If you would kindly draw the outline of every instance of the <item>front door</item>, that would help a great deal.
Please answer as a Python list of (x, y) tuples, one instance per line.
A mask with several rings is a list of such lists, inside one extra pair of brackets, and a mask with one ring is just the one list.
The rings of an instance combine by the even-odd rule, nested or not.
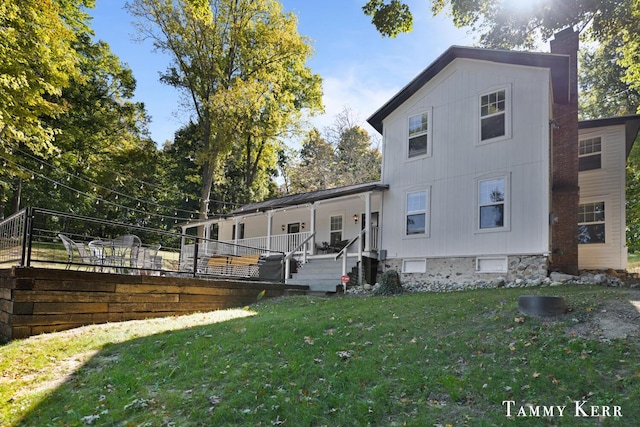
[(296, 249), (300, 244), (301, 235), (299, 235), (300, 231), (300, 222), (296, 223), (291, 223), (287, 225), (288, 241), (288, 251), (292, 251)]

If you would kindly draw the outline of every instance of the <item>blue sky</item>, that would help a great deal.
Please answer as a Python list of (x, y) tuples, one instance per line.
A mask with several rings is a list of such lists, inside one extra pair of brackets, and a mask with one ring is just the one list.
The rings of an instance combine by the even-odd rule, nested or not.
[[(412, 9), (414, 17), (414, 32), (399, 35), (396, 39), (382, 38), (361, 9), (366, 0), (280, 0), (286, 10), (297, 14), (299, 32), (311, 39), (315, 54), (308, 63), (312, 70), (323, 77), (325, 114), (311, 119), (311, 124), (322, 130), (333, 122), (335, 117), (347, 106), (371, 134), (377, 134), (365, 120), (451, 45), (472, 45), (476, 39), (464, 29), (456, 29), (447, 16), (432, 17), (429, 0), (404, 0)], [(180, 105), (180, 97), (176, 89), (159, 83), (159, 74), (170, 62), (170, 58), (154, 51), (150, 42), (137, 43), (134, 39), (133, 19), (123, 8), (127, 0), (96, 0), (96, 9), (89, 11), (94, 18), (92, 24), (96, 37), (109, 43), (113, 52), (132, 69), (137, 82), (135, 101), (143, 102), (152, 119), (150, 126), (152, 138), (160, 146), (167, 140), (173, 139), (174, 132), (188, 121), (188, 113)], [(289, 141), (295, 147), (297, 141)]]

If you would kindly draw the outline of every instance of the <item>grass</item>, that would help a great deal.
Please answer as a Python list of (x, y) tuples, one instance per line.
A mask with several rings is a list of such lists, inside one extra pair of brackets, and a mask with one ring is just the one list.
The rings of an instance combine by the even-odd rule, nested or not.
[[(0, 347), (0, 425), (52, 426), (97, 425), (191, 426), (196, 425), (388, 426), (393, 425), (427, 426), (564, 425), (626, 425), (640, 418), (640, 338), (604, 340), (572, 333), (576, 325), (586, 325), (604, 301), (614, 299), (628, 305), (628, 290), (582, 286), (564, 286), (558, 288), (501, 289), (438, 294), (412, 294), (395, 297), (347, 297), (337, 298), (293, 297), (263, 301), (249, 309), (224, 312), (229, 320), (215, 321), (209, 314), (90, 327), (15, 341)], [(572, 311), (565, 316), (549, 319), (522, 316), (517, 309), (517, 298), (524, 294), (563, 295)], [(565, 417), (522, 417), (506, 419), (504, 400), (513, 400), (518, 405), (568, 405)], [(574, 417), (573, 402), (585, 400), (591, 405), (619, 405), (623, 416), (591, 419)], [(63, 375), (77, 365), (72, 375)]]

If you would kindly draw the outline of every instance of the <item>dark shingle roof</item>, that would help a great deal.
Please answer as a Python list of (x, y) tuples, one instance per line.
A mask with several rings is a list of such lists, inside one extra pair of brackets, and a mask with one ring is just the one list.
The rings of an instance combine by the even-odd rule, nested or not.
[(569, 55), (488, 49), (453, 46), (448, 49), (407, 85), (371, 116), (367, 120), (378, 132), (382, 133), (383, 127), (382, 123), (384, 119), (434, 77), (456, 58), (473, 59), (508, 64), (549, 68), (551, 72), (554, 101), (563, 104), (568, 102), (569, 96)]
[(374, 191), (386, 190), (390, 186), (377, 182), (370, 182), (368, 183), (358, 184), (328, 189), (324, 189), (306, 193), (296, 194), (249, 204), (245, 205), (231, 213), (232, 216), (247, 213), (270, 210), (290, 206), (294, 206), (339, 197)]

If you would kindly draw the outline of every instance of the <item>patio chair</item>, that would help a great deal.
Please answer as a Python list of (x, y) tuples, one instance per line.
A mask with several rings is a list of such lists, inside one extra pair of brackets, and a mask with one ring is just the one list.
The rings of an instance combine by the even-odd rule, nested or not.
[[(157, 256), (158, 252), (161, 247), (160, 243), (155, 245), (151, 245), (140, 250), (139, 251), (137, 261), (137, 266), (144, 270), (156, 270), (162, 267), (158, 265), (157, 260)], [(141, 274), (149, 274), (142, 271)]]
[[(89, 252), (83, 244), (78, 243), (74, 241), (66, 235), (60, 233), (58, 236), (61, 240), (67, 252), (68, 256), (67, 264), (66, 269), (70, 269), (70, 265), (74, 263), (75, 254), (74, 247), (77, 251), (83, 264), (87, 264), (87, 268), (93, 264), (93, 260)], [(79, 264), (78, 269), (81, 268)]]
[(138, 263), (138, 257), (141, 245), (141, 239), (135, 235), (123, 235), (116, 238), (111, 242), (113, 251), (110, 262), (113, 266), (120, 267), (131, 267), (136, 268)]

